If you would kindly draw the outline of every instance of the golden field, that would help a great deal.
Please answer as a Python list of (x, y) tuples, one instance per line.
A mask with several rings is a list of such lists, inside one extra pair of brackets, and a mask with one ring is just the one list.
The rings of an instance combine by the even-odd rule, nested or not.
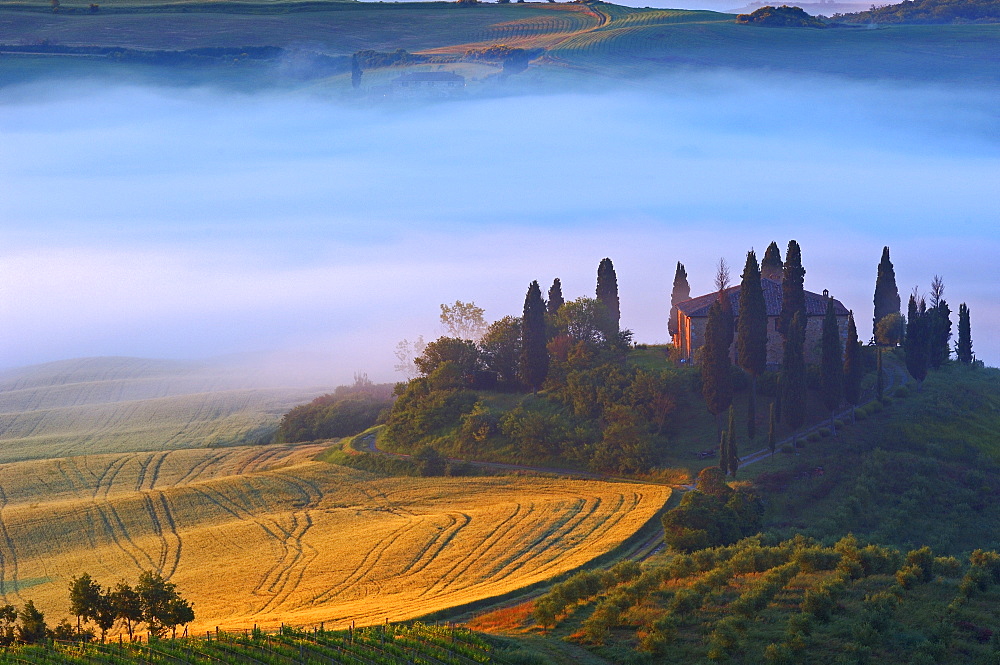
[(327, 627), (401, 620), (510, 591), (579, 566), (625, 540), (662, 507), (671, 490), (663, 486), (521, 477), (455, 478), (385, 478), (313, 460), (322, 447), (273, 445), (84, 456), (0, 464), (0, 576), (5, 602), (35, 601), (52, 625), (68, 614), (67, 586), (72, 577), (86, 571), (105, 586), (124, 579), (133, 583), (142, 569), (161, 570), (194, 605), (197, 617), (193, 630), (326, 622)]

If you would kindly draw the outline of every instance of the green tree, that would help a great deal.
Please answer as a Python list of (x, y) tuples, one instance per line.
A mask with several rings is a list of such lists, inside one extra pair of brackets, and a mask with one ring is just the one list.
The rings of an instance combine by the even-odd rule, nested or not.
[(164, 614), (162, 620), (164, 627), (171, 630), (171, 637), (176, 638), (177, 627), (188, 624), (195, 619), (194, 609), (188, 601), (178, 596), (171, 599), (168, 603)]
[[(177, 606), (181, 600), (174, 583), (167, 581), (160, 573), (145, 571), (140, 574), (135, 590), (140, 600), (142, 608), (142, 621), (146, 623), (151, 633), (159, 637), (169, 628), (175, 628), (179, 623), (171, 623), (176, 620)], [(193, 620), (193, 615), (188, 621)]]
[(729, 466), (730, 457), (729, 452), (729, 439), (727, 430), (721, 430), (719, 437), (720, 439), (718, 449), (719, 462), (718, 467), (724, 476), (728, 476), (730, 471)]
[(565, 303), (561, 287), (561, 282), (559, 278), (555, 278), (548, 292), (547, 313), (553, 316), (557, 314), (560, 309)]
[(836, 434), (835, 425), (835, 418), (836, 410), (841, 404), (843, 393), (843, 365), (844, 361), (838, 324), (833, 298), (828, 297), (821, 338), (821, 380), (823, 404), (830, 413), (831, 430)]
[(782, 395), (782, 409), (785, 421), (793, 430), (799, 428), (805, 420), (807, 390), (806, 369), (804, 357), (804, 344), (805, 332), (804, 317), (797, 311), (789, 326), (783, 349), (783, 363), (781, 379)]
[(109, 595), (109, 599), (115, 618), (123, 622), (131, 642), (133, 638), (135, 626), (143, 620), (143, 613), (142, 602), (137, 591), (124, 581), (120, 581)]
[(861, 393), (861, 382), (864, 373), (861, 354), (862, 351), (852, 310), (848, 318), (848, 327), (843, 369), (844, 397), (847, 402), (852, 408), (852, 421), (854, 417), (854, 409), (860, 401)]
[(446, 362), (453, 362), (463, 378), (470, 379), (481, 366), (480, 351), (476, 344), (470, 340), (453, 337), (442, 337), (426, 345), (423, 352), (414, 362), (422, 374), (426, 376), (431, 374)]
[(963, 302), (959, 307), (958, 334), (958, 339), (956, 349), (956, 355), (959, 362), (967, 365), (973, 363), (973, 358), (971, 332), (970, 313), (969, 307)]
[(677, 304), (686, 300), (690, 299), (690, 287), (685, 267), (681, 262), (677, 262), (671, 294), (671, 306), (668, 324), (668, 333), (672, 336), (678, 334), (677, 323), (678, 325), (677, 317), (678, 315)]
[(17, 608), (10, 604), (0, 606), (0, 647), (7, 647), (12, 645), (16, 639), (16, 623), (18, 616)]
[(486, 324), (484, 318), (485, 311), (473, 302), (467, 303), (458, 300), (452, 305), (441, 304), (440, 322), (445, 327), (448, 336), (459, 339), (475, 341), (479, 339), (486, 330)]
[(929, 363), (930, 347), (930, 322), (931, 318), (926, 309), (926, 304), (923, 297), (917, 297), (911, 294), (908, 303), (908, 309), (905, 344), (906, 362), (907, 370), (914, 379), (921, 384), (926, 377)]
[(720, 293), (720, 298), (715, 300), (710, 307), (705, 332), (705, 343), (702, 350), (701, 375), (702, 379), (702, 393), (709, 411), (717, 418), (732, 404), (733, 390), (728, 339), (731, 339), (732, 320), (722, 302), (724, 295)]
[(784, 265), (779, 248), (776, 242), (772, 241), (767, 248), (760, 266), (762, 276), (769, 277), (773, 279), (782, 275)]
[(17, 641), (27, 644), (34, 644), (39, 643), (46, 639), (48, 631), (47, 625), (44, 618), (44, 614), (36, 608), (32, 600), (28, 600), (18, 614), (19, 624), (16, 629)]
[(783, 269), (782, 292), (782, 303), (780, 315), (777, 322), (779, 332), (786, 338), (789, 334), (790, 324), (795, 314), (800, 314), (804, 325), (806, 314), (804, 288), (804, 277), (806, 272), (802, 265), (800, 245), (794, 240), (790, 240), (788, 246)]
[(548, 372), (549, 358), (546, 346), (545, 311), (545, 304), (542, 299), (539, 285), (537, 281), (532, 281), (526, 294), (523, 311), (521, 336), (522, 342), (519, 366), (521, 382), (528, 388), (533, 391), (539, 390), (544, 382)]
[(736, 326), (736, 338), (737, 360), (740, 367), (751, 376), (751, 390), (749, 395), (748, 416), (748, 435), (752, 442), (756, 433), (756, 391), (758, 378), (766, 370), (767, 352), (767, 317), (765, 300), (761, 284), (761, 276), (754, 250), (747, 253), (746, 265), (742, 274), (739, 296), (739, 313)]
[(518, 368), (521, 346), (522, 323), (520, 318), (507, 316), (489, 325), (479, 344), (480, 357), (486, 371), (491, 372), (496, 376), (497, 386), (502, 389), (515, 390), (519, 388), (518, 373)]
[(597, 279), (596, 296), (599, 306), (601, 328), (605, 335), (606, 339), (613, 343), (617, 342), (620, 329), (620, 306), (616, 274), (610, 258), (603, 258), (599, 265)]
[(77, 632), (82, 633), (82, 622), (93, 620), (98, 614), (103, 598), (103, 592), (101, 586), (91, 578), (88, 573), (84, 573), (80, 576), (72, 578), (69, 588), (70, 613), (77, 617)]
[(879, 322), (885, 317), (891, 314), (900, 315), (900, 308), (901, 302), (896, 282), (894, 268), (889, 256), (889, 249), (886, 245), (883, 249), (881, 260), (878, 266), (874, 297), (873, 333), (877, 339)]

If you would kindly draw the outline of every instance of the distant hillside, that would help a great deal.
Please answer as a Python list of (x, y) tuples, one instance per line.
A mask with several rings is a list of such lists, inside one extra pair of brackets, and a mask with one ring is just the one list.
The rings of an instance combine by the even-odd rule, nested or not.
[(313, 389), (253, 388), (237, 368), (198, 363), (128, 358), (87, 358), (50, 363), (0, 372), (0, 462), (95, 453), (159, 450), (265, 442), (270, 440), (282, 414), (294, 405), (306, 402), (321, 392)]
[(1000, 23), (1000, 0), (908, 0), (898, 4), (874, 6), (871, 10), (855, 13), (833, 15), (835, 20), (848, 23), (907, 24), (992, 23)]

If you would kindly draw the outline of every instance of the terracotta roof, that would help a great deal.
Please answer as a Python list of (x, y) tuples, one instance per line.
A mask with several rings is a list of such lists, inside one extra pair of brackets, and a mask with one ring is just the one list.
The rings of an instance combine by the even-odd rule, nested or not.
[[(677, 304), (677, 309), (690, 318), (707, 317), (710, 306), (717, 299), (717, 293), (711, 293), (684, 301)], [(782, 294), (782, 287), (780, 282), (761, 277), (761, 283), (765, 301), (767, 316), (778, 316), (781, 310)], [(822, 295), (805, 290), (805, 302), (807, 316), (824, 316), (826, 311), (826, 298)], [(724, 293), (730, 301), (734, 317), (739, 317), (739, 296), (740, 286), (729, 287)], [(835, 312), (839, 316), (847, 316), (849, 312), (841, 302), (834, 299)]]

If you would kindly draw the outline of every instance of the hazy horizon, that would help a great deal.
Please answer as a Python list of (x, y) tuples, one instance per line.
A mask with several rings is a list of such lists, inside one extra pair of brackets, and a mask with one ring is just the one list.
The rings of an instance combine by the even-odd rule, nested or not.
[(890, 246), (903, 302), (914, 285), (926, 292), (935, 273), (943, 276), (956, 332), (958, 303), (971, 306), (974, 350), (989, 365), (1000, 365), (998, 285), (996, 185), (1000, 169), (996, 91), (791, 76), (707, 72), (680, 74), (653, 84), (601, 92), (524, 95), (397, 108), (344, 106), (318, 96), (79, 83), (0, 88), (2, 146), (0, 309), (4, 367), (100, 355), (187, 359), (247, 354), (302, 358), (303, 375), (329, 374), (329, 383), (348, 382), (357, 370), (380, 382), (400, 379), (392, 370), (396, 341), (439, 335), (438, 304), (457, 300), (478, 302), (491, 320), (520, 312), (529, 281), (561, 278), (567, 298), (593, 294), (599, 259), (611, 256), (619, 276), (623, 323), (642, 342), (667, 342), (666, 318), (675, 263), (686, 263), (694, 296), (711, 290), (715, 263), (725, 255), (737, 283), (747, 250), (795, 238), (802, 246), (807, 290), (829, 290), (857, 315), (861, 336), (868, 339), (876, 268), (883, 244)]

